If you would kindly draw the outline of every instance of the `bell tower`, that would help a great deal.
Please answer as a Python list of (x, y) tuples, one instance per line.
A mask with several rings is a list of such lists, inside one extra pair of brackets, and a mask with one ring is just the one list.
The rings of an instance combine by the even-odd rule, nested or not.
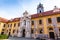
[(41, 13), (45, 11), (44, 10), (43, 4), (40, 3), (37, 8), (37, 13)]

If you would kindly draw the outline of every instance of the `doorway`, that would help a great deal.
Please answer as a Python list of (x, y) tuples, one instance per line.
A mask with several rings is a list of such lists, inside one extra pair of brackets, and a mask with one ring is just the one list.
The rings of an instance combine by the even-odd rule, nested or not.
[(49, 32), (49, 34), (50, 38), (54, 39), (55, 38), (54, 33), (55, 32)]
[(10, 37), (10, 33), (9, 31), (9, 35)]
[(22, 33), (22, 37), (25, 37), (25, 29), (23, 29)]

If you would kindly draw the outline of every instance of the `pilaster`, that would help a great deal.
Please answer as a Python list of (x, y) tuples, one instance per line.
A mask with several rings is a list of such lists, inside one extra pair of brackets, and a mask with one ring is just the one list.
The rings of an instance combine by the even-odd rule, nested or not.
[(43, 19), (44, 30), (44, 34), (48, 34), (47, 27), (46, 18)]

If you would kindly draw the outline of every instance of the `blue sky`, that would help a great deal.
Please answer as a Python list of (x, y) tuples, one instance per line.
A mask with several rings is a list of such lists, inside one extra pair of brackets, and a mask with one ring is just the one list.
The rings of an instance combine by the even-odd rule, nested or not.
[(44, 7), (45, 12), (46, 11), (51, 10), (53, 9), (55, 5), (60, 8), (60, 0), (0, 0), (0, 17), (6, 18), (9, 19), (13, 18), (20, 17), (22, 16), (24, 11), (27, 10), (29, 14), (33, 14), (37, 13), (37, 9), (36, 9), (39, 3), (42, 3)]

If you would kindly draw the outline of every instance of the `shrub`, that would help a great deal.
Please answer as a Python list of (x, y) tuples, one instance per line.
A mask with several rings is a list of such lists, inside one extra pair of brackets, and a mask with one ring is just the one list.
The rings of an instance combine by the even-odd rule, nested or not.
[(1, 35), (0, 34), (0, 39), (7, 39), (9, 37), (5, 34)]

